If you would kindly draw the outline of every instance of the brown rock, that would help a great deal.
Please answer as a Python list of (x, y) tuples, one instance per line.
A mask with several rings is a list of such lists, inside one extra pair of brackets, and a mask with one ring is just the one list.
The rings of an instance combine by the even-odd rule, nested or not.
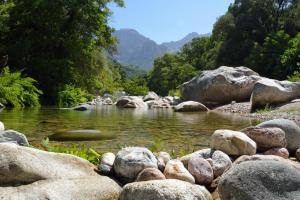
[(192, 183), (195, 183), (195, 179), (194, 178), (184, 166), (182, 162), (179, 160), (170, 160), (167, 164), (164, 171), (164, 174), (167, 179), (176, 179)]
[(168, 161), (171, 160), (171, 155), (170, 157), (169, 153), (165, 152), (160, 152), (157, 157), (159, 171), (160, 170), (163, 172)]
[(287, 143), (285, 137), (285, 133), (282, 129), (274, 127), (269, 128), (253, 127), (249, 127), (242, 130), (240, 131), (244, 133), (249, 137), (256, 142), (258, 151), (264, 151), (269, 149), (282, 147), (286, 147)]
[(213, 172), (213, 170), (209, 162), (206, 160), (202, 158), (198, 157), (193, 157), (195, 158), (190, 159), (188, 165), (188, 170), (194, 177), (197, 184), (204, 185), (210, 185), (212, 182), (214, 177)]
[(289, 153), (287, 149), (285, 148), (274, 148), (269, 150), (265, 152), (264, 151), (264, 155), (274, 155), (279, 156), (283, 158), (288, 159), (289, 157)]
[(137, 178), (136, 181), (139, 182), (144, 181), (157, 180), (161, 180), (166, 179), (163, 173), (159, 170), (155, 168), (147, 168), (145, 169), (139, 173)]

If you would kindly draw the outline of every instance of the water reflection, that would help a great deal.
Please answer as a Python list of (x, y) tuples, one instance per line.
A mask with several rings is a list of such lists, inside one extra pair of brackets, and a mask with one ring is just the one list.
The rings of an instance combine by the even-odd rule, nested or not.
[(11, 111), (5, 110), (0, 113), (0, 120), (4, 122), (7, 128), (14, 129), (19, 131), (25, 133), (31, 142), (40, 142), (44, 137), (48, 137), (56, 133), (60, 130), (99, 130), (104, 135), (113, 136), (108, 138), (97, 138), (93, 141), (73, 141), (63, 142), (63, 144), (77, 143), (88, 145), (101, 151), (116, 151), (122, 146), (144, 146), (169, 151), (179, 151), (180, 149), (197, 150), (208, 146), (211, 134), (217, 129), (226, 129), (239, 130), (254, 123), (251, 119), (238, 117), (234, 115), (226, 115), (214, 112), (204, 113), (176, 113), (171, 109), (155, 109), (151, 110), (139, 109), (119, 109), (113, 106), (102, 106), (95, 110), (83, 112), (45, 108), (38, 110), (31, 110)]

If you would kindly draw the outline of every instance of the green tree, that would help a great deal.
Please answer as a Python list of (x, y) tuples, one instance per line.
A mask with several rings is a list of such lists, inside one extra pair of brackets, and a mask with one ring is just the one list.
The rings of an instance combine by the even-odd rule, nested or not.
[(285, 51), (288, 47), (288, 45), (290, 38), (288, 34), (287, 35), (284, 31), (280, 31), (276, 33), (272, 33), (267, 37), (266, 37), (264, 42), (261, 47), (257, 42), (255, 45), (250, 54), (245, 61), (246, 65), (250, 67), (260, 74), (260, 75), (278, 79), (284, 79), (290, 74), (282, 64), (281, 61), (281, 56)]
[(194, 76), (196, 75), (197, 71), (193, 66), (187, 63), (183, 63), (183, 59), (178, 55), (169, 54), (165, 54), (163, 57), (157, 58), (154, 62), (154, 67), (152, 71), (150, 72), (149, 77), (148, 85), (150, 90), (157, 92), (158, 94), (163, 96), (168, 95), (169, 91), (177, 89), (179, 85), (190, 79)]
[(94, 89), (95, 81), (103, 69), (104, 56), (99, 56), (104, 49), (113, 50), (115, 40), (112, 36), (113, 29), (108, 26), (108, 18), (111, 13), (107, 3), (114, 2), (123, 7), (123, 0), (97, 0), (85, 1), (71, 0), (67, 1), (63, 0), (57, 0), (53, 1), (45, 0), (12, 0), (10, 1), (1, 1), (1, 6), (5, 6), (9, 2), (15, 4), (8, 9), (9, 17), (6, 24), (8, 31), (0, 36), (0, 43), (5, 46), (5, 53), (9, 55), (9, 65), (19, 69), (24, 69), (25, 72), (36, 79), (45, 93), (44, 97), (53, 103), (60, 88), (67, 84), (76, 84), (77, 87), (81, 87), (92, 93)]

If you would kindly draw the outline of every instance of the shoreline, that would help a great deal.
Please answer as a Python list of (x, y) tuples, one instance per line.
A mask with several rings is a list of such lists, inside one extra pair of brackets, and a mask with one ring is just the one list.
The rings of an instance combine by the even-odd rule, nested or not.
[[(300, 107), (300, 103), (293, 103), (287, 104), (283, 106), (275, 108), (271, 110), (263, 110), (253, 113), (250, 112), (250, 102), (242, 102), (240, 103), (234, 103), (221, 106), (215, 108), (213, 111), (235, 114), (239, 115), (243, 117), (247, 117), (253, 119), (261, 121), (265, 121), (275, 119), (281, 118), (288, 119), (293, 121), (298, 125), (300, 125)], [(296, 110), (299, 111), (299, 112), (292, 112)]]

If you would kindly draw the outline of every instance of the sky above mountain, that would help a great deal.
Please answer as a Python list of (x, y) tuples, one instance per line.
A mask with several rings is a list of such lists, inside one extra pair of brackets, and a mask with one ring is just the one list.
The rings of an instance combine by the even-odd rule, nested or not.
[(206, 33), (210, 33), (216, 20), (227, 11), (229, 5), (235, 1), (233, 0), (211, 0), (207, 1), (197, 0), (125, 0), (125, 8), (116, 7), (113, 3), (110, 7), (112, 9), (113, 13), (109, 21), (110, 25), (116, 29), (127, 28), (132, 28), (136, 30), (147, 37), (148, 37), (159, 43), (179, 40), (189, 33), (193, 32), (197, 32), (201, 34)]

